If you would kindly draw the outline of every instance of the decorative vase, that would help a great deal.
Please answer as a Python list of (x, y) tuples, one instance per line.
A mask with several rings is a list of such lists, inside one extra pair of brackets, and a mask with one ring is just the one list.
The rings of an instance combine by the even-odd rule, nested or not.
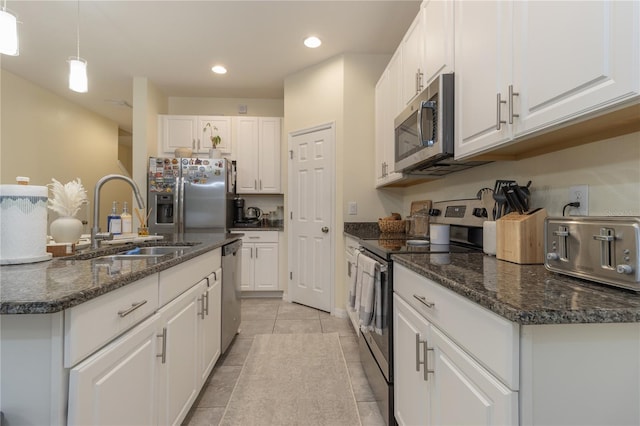
[(81, 220), (71, 216), (62, 216), (51, 222), (50, 229), (50, 234), (56, 243), (75, 243), (79, 240), (83, 230), (83, 225)]
[(210, 148), (209, 151), (209, 158), (222, 158), (221, 156), (221, 152), (219, 149), (215, 148)]

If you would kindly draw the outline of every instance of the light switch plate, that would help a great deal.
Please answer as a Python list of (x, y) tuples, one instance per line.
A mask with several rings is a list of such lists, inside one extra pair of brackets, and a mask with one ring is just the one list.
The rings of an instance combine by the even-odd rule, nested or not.
[(351, 202), (348, 202), (348, 214), (351, 215), (357, 215), (357, 202), (353, 201), (349, 201)]

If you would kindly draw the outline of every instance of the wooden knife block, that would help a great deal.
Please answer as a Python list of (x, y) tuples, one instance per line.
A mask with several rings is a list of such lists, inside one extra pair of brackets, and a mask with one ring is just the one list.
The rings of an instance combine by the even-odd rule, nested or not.
[(502, 217), (496, 221), (496, 258), (498, 259), (520, 264), (544, 264), (544, 221), (547, 216), (546, 209), (541, 209), (531, 214), (527, 214), (511, 213)]

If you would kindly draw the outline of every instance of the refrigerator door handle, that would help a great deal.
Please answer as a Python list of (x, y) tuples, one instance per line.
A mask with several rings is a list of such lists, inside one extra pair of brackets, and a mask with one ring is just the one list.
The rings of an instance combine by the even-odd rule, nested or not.
[(179, 182), (177, 188), (178, 188), (178, 192), (177, 196), (179, 209), (178, 210), (178, 233), (184, 233), (184, 220), (185, 204), (184, 206), (185, 198), (184, 194), (185, 192), (185, 182), (184, 177), (180, 177)]

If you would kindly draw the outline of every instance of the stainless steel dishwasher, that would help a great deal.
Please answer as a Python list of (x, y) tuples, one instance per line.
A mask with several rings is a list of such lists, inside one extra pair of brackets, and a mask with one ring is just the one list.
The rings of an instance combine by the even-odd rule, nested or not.
[(222, 247), (222, 302), (221, 331), (221, 349), (222, 353), (226, 352), (229, 345), (238, 331), (241, 320), (241, 307), (240, 303), (241, 296), (240, 283), (241, 261), (240, 250), (242, 246), (242, 240), (237, 240)]

